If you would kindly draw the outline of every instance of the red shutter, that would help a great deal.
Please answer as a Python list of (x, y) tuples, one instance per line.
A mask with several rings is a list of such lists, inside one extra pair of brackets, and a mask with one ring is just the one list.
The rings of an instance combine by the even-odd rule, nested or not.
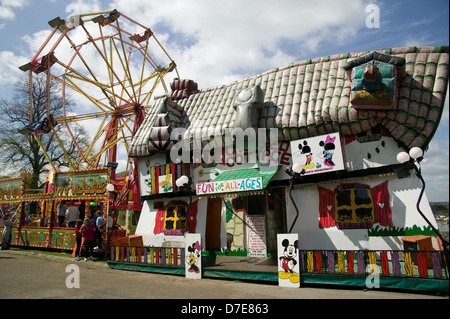
[[(193, 233), (195, 233), (196, 229), (197, 222), (198, 202), (198, 200), (192, 202), (188, 212), (187, 215), (187, 221), (188, 221)], [(190, 231), (189, 227), (190, 226), (186, 225), (186, 231)]]
[(165, 208), (161, 209), (159, 209), (156, 214), (155, 221), (155, 225), (153, 233), (156, 234), (163, 232), (164, 226), (165, 212)]
[(319, 228), (324, 229), (322, 228), (327, 228), (335, 226), (334, 213), (335, 215), (335, 202), (334, 191), (318, 186), (319, 198), (319, 211), (320, 215), (319, 224)]
[(372, 188), (371, 190), (374, 206), (374, 222), (378, 223), (382, 226), (393, 228), (392, 219), (392, 213), (389, 201), (390, 199), (388, 187), (388, 181), (386, 181)]
[(156, 166), (155, 169), (155, 194), (158, 194), (159, 192), (159, 182), (160, 170), (160, 166)]

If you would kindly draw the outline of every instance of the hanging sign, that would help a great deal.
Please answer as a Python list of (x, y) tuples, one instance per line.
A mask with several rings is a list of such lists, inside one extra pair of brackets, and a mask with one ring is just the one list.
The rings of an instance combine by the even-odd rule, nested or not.
[(332, 133), (319, 136), (293, 141), (291, 141), (292, 162), (295, 164), (300, 163), (302, 167), (301, 174), (314, 174), (331, 172), (345, 169), (345, 163), (339, 133)]
[(224, 193), (237, 192), (248, 191), (259, 190), (263, 189), (262, 177), (253, 177), (249, 178), (239, 179), (224, 181), (215, 181), (203, 183), (196, 184), (196, 191), (197, 195), (201, 195), (219, 193)]
[(0, 180), (0, 200), (4, 201), (20, 199), (23, 193), (23, 187), (24, 183), (22, 178), (17, 178), (13, 179), (10, 179)]
[(99, 170), (83, 171), (71, 171), (58, 173), (55, 178), (54, 185), (54, 196), (57, 197), (78, 196), (101, 195), (107, 194), (106, 187), (108, 183), (108, 169), (97, 169)]
[(173, 192), (173, 183), (172, 174), (168, 174), (164, 175), (160, 175), (158, 178), (158, 192), (159, 194), (164, 193), (168, 193)]
[(247, 251), (248, 257), (267, 257), (266, 240), (265, 227), (264, 216), (247, 216), (246, 222), (247, 224)]

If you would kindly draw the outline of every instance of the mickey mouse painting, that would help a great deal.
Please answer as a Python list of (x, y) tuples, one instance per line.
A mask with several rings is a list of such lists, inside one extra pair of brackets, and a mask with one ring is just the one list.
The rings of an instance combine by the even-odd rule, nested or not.
[(302, 144), (298, 144), (298, 149), (300, 150), (300, 154), (304, 156), (305, 156), (306, 160), (304, 164), (302, 166), (302, 170), (301, 174), (303, 174), (305, 173), (307, 169), (311, 169), (314, 168), (315, 164), (312, 161), (312, 153), (313, 155), (311, 148), (308, 144), (307, 141), (303, 141), (303, 146)]
[(298, 240), (296, 240), (292, 243), (290, 243), (289, 239), (284, 239), (282, 242), (282, 246), (284, 247), (283, 256), (279, 256), (281, 270), (278, 272), (279, 278), (284, 279), (290, 279), (288, 280), (293, 283), (297, 283), (301, 280), (299, 276), (294, 270), (295, 265), (296, 267), (297, 262), (296, 258), (298, 253)]

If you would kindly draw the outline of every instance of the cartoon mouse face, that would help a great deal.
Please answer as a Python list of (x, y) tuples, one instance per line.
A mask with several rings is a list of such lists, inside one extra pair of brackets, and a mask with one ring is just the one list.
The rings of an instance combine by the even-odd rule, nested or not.
[(303, 141), (303, 145), (299, 144), (298, 143), (298, 147), (301, 152), (301, 154), (312, 154), (312, 152), (310, 147), (307, 143), (307, 141)]
[(284, 239), (282, 242), (282, 246), (285, 247), (284, 252), (285, 257), (290, 258), (295, 258), (297, 254), (298, 245), (298, 241), (296, 240), (293, 244), (289, 244), (289, 240), (288, 239)]
[(331, 138), (328, 135), (325, 141), (321, 141), (320, 140), (319, 145), (324, 148), (324, 150), (328, 151), (336, 149), (335, 148), (335, 143), (334, 145), (335, 137)]
[(200, 246), (198, 242), (198, 241), (194, 243), (190, 247), (189, 245), (188, 250), (194, 257), (196, 259), (200, 258)]

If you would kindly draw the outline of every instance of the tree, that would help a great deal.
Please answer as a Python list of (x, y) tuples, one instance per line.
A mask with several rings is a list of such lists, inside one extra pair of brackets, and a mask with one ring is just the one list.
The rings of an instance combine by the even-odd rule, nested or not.
[[(17, 131), (29, 124), (29, 87), (28, 78), (24, 78), (16, 84), (13, 97), (10, 101), (3, 99), (0, 102), (0, 160), (7, 171), (18, 172), (25, 170), (29, 171), (31, 175), (27, 179), (27, 188), (36, 189), (40, 187), (41, 179), (45, 177), (50, 167), (47, 159), (33, 135), (23, 135)], [(32, 90), (32, 115), (33, 121), (43, 121), (47, 116), (47, 82), (46, 75), (33, 75)], [(55, 166), (62, 168), (70, 167), (54, 135), (51, 132), (40, 136), (42, 144)], [(62, 117), (63, 113), (62, 109), (63, 103), (61, 96), (61, 87), (58, 82), (52, 81), (50, 87), (50, 111), (54, 118)], [(75, 160), (79, 155), (75, 144), (61, 125), (56, 125), (55, 129), (63, 143), (70, 158)], [(83, 150), (88, 143), (87, 135), (83, 127), (75, 123), (71, 128), (74, 138)], [(72, 103), (66, 96), (65, 101), (66, 111), (71, 107)]]

